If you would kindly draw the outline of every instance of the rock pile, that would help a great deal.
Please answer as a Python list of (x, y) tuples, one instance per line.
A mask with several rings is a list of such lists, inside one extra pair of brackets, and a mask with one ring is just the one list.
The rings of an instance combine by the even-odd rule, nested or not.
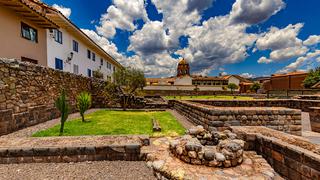
[(198, 126), (188, 130), (186, 135), (180, 138), (174, 140), (170, 142), (169, 148), (172, 153), (181, 160), (187, 163), (198, 165), (204, 165), (214, 167), (228, 167), (235, 166), (242, 163), (243, 159), (243, 153), (244, 141), (237, 139), (235, 134), (228, 130), (222, 132), (214, 131), (209, 132), (205, 130), (202, 126)]

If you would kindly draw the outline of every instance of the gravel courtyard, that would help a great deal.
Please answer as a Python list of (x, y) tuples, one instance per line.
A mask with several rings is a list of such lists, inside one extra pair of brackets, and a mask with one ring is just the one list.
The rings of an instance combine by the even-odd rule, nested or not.
[(66, 180), (75, 179), (80, 180), (92, 179), (99, 180), (97, 179), (120, 180), (118, 179), (125, 180), (151, 180), (155, 179), (151, 169), (148, 169), (145, 162), (119, 161), (98, 161), (94, 162), (68, 163), (44, 163), (22, 164), (0, 164), (0, 179), (7, 180), (22, 180), (44, 179), (49, 180), (53, 179)]

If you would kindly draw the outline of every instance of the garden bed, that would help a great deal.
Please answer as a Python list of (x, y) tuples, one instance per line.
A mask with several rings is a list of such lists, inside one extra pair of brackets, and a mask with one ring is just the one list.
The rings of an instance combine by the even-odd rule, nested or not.
[[(80, 118), (65, 122), (64, 136), (71, 136), (94, 135), (112, 135), (135, 134), (144, 134), (149, 135), (154, 137), (163, 136), (176, 136), (184, 134), (185, 130), (179, 123), (171, 113), (163, 111), (161, 112), (128, 111), (127, 111), (102, 110), (86, 115), (85, 118), (87, 122), (82, 122)], [(34, 133), (33, 136), (35, 137), (58, 136), (59, 132), (60, 125), (53, 126), (54, 127)], [(162, 128), (162, 132), (153, 132), (152, 127), (152, 118), (156, 118)]]

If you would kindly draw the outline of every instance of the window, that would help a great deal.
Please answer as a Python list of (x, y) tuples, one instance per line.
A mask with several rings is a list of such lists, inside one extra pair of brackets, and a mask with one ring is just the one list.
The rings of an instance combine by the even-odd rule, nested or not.
[(87, 72), (88, 77), (92, 77), (92, 70), (90, 69), (88, 69)]
[(37, 30), (24, 23), (21, 23), (21, 36), (24, 38), (33, 42), (36, 42), (37, 44), (38, 40), (38, 35)]
[(79, 66), (75, 64), (73, 66), (73, 73), (75, 74), (79, 74)]
[(92, 60), (95, 61), (95, 53), (92, 53)]
[(61, 59), (55, 58), (55, 69), (59, 70), (63, 70), (63, 61)]
[(115, 73), (116, 69), (115, 66), (113, 66), (113, 70)]
[(90, 59), (91, 59), (91, 51), (89, 50), (87, 50), (87, 58)]
[(54, 31), (54, 37), (55, 41), (61, 44), (62, 44), (62, 32), (56, 29)]
[(73, 51), (78, 52), (78, 50), (79, 46), (77, 41), (73, 40)]
[(104, 63), (102, 62), (104, 61), (101, 57), (100, 61), (100, 65), (103, 66)]
[(111, 65), (108, 61), (107, 63), (107, 67), (110, 71), (111, 69)]

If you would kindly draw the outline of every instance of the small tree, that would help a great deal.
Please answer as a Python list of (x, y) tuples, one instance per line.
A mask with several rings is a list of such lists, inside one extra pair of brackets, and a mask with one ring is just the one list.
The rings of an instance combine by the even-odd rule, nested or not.
[(256, 92), (261, 88), (261, 84), (259, 83), (254, 83), (250, 88), (250, 89), (252, 92)]
[(231, 91), (233, 95), (234, 90), (238, 89), (239, 87), (235, 84), (233, 83), (229, 83), (227, 87), (227, 88), (231, 90)]
[(69, 110), (69, 106), (68, 106), (67, 102), (66, 98), (67, 99), (66, 95), (65, 90), (62, 90), (61, 94), (60, 95), (56, 101), (55, 100), (55, 105), (58, 110), (60, 111), (61, 115), (61, 122), (59, 135), (60, 137), (63, 133), (64, 129), (64, 124), (68, 117)]
[(146, 83), (145, 77), (143, 72), (139, 70), (131, 68), (123, 68), (125, 69), (120, 69), (114, 72), (113, 76), (114, 78), (114, 82), (116, 86), (122, 94), (121, 97), (121, 101), (122, 101), (121, 105), (124, 111), (127, 107), (130, 99), (136, 94), (138, 89), (143, 89)]
[(320, 81), (320, 67), (315, 68), (314, 70), (310, 70), (309, 74), (307, 76), (303, 82), (304, 87), (306, 88), (310, 88), (318, 82)]
[(86, 111), (91, 107), (92, 97), (91, 99), (91, 94), (90, 94), (87, 92), (83, 92), (79, 94), (77, 98), (77, 106), (79, 111), (82, 118), (82, 122), (85, 122), (84, 115), (85, 111)]

